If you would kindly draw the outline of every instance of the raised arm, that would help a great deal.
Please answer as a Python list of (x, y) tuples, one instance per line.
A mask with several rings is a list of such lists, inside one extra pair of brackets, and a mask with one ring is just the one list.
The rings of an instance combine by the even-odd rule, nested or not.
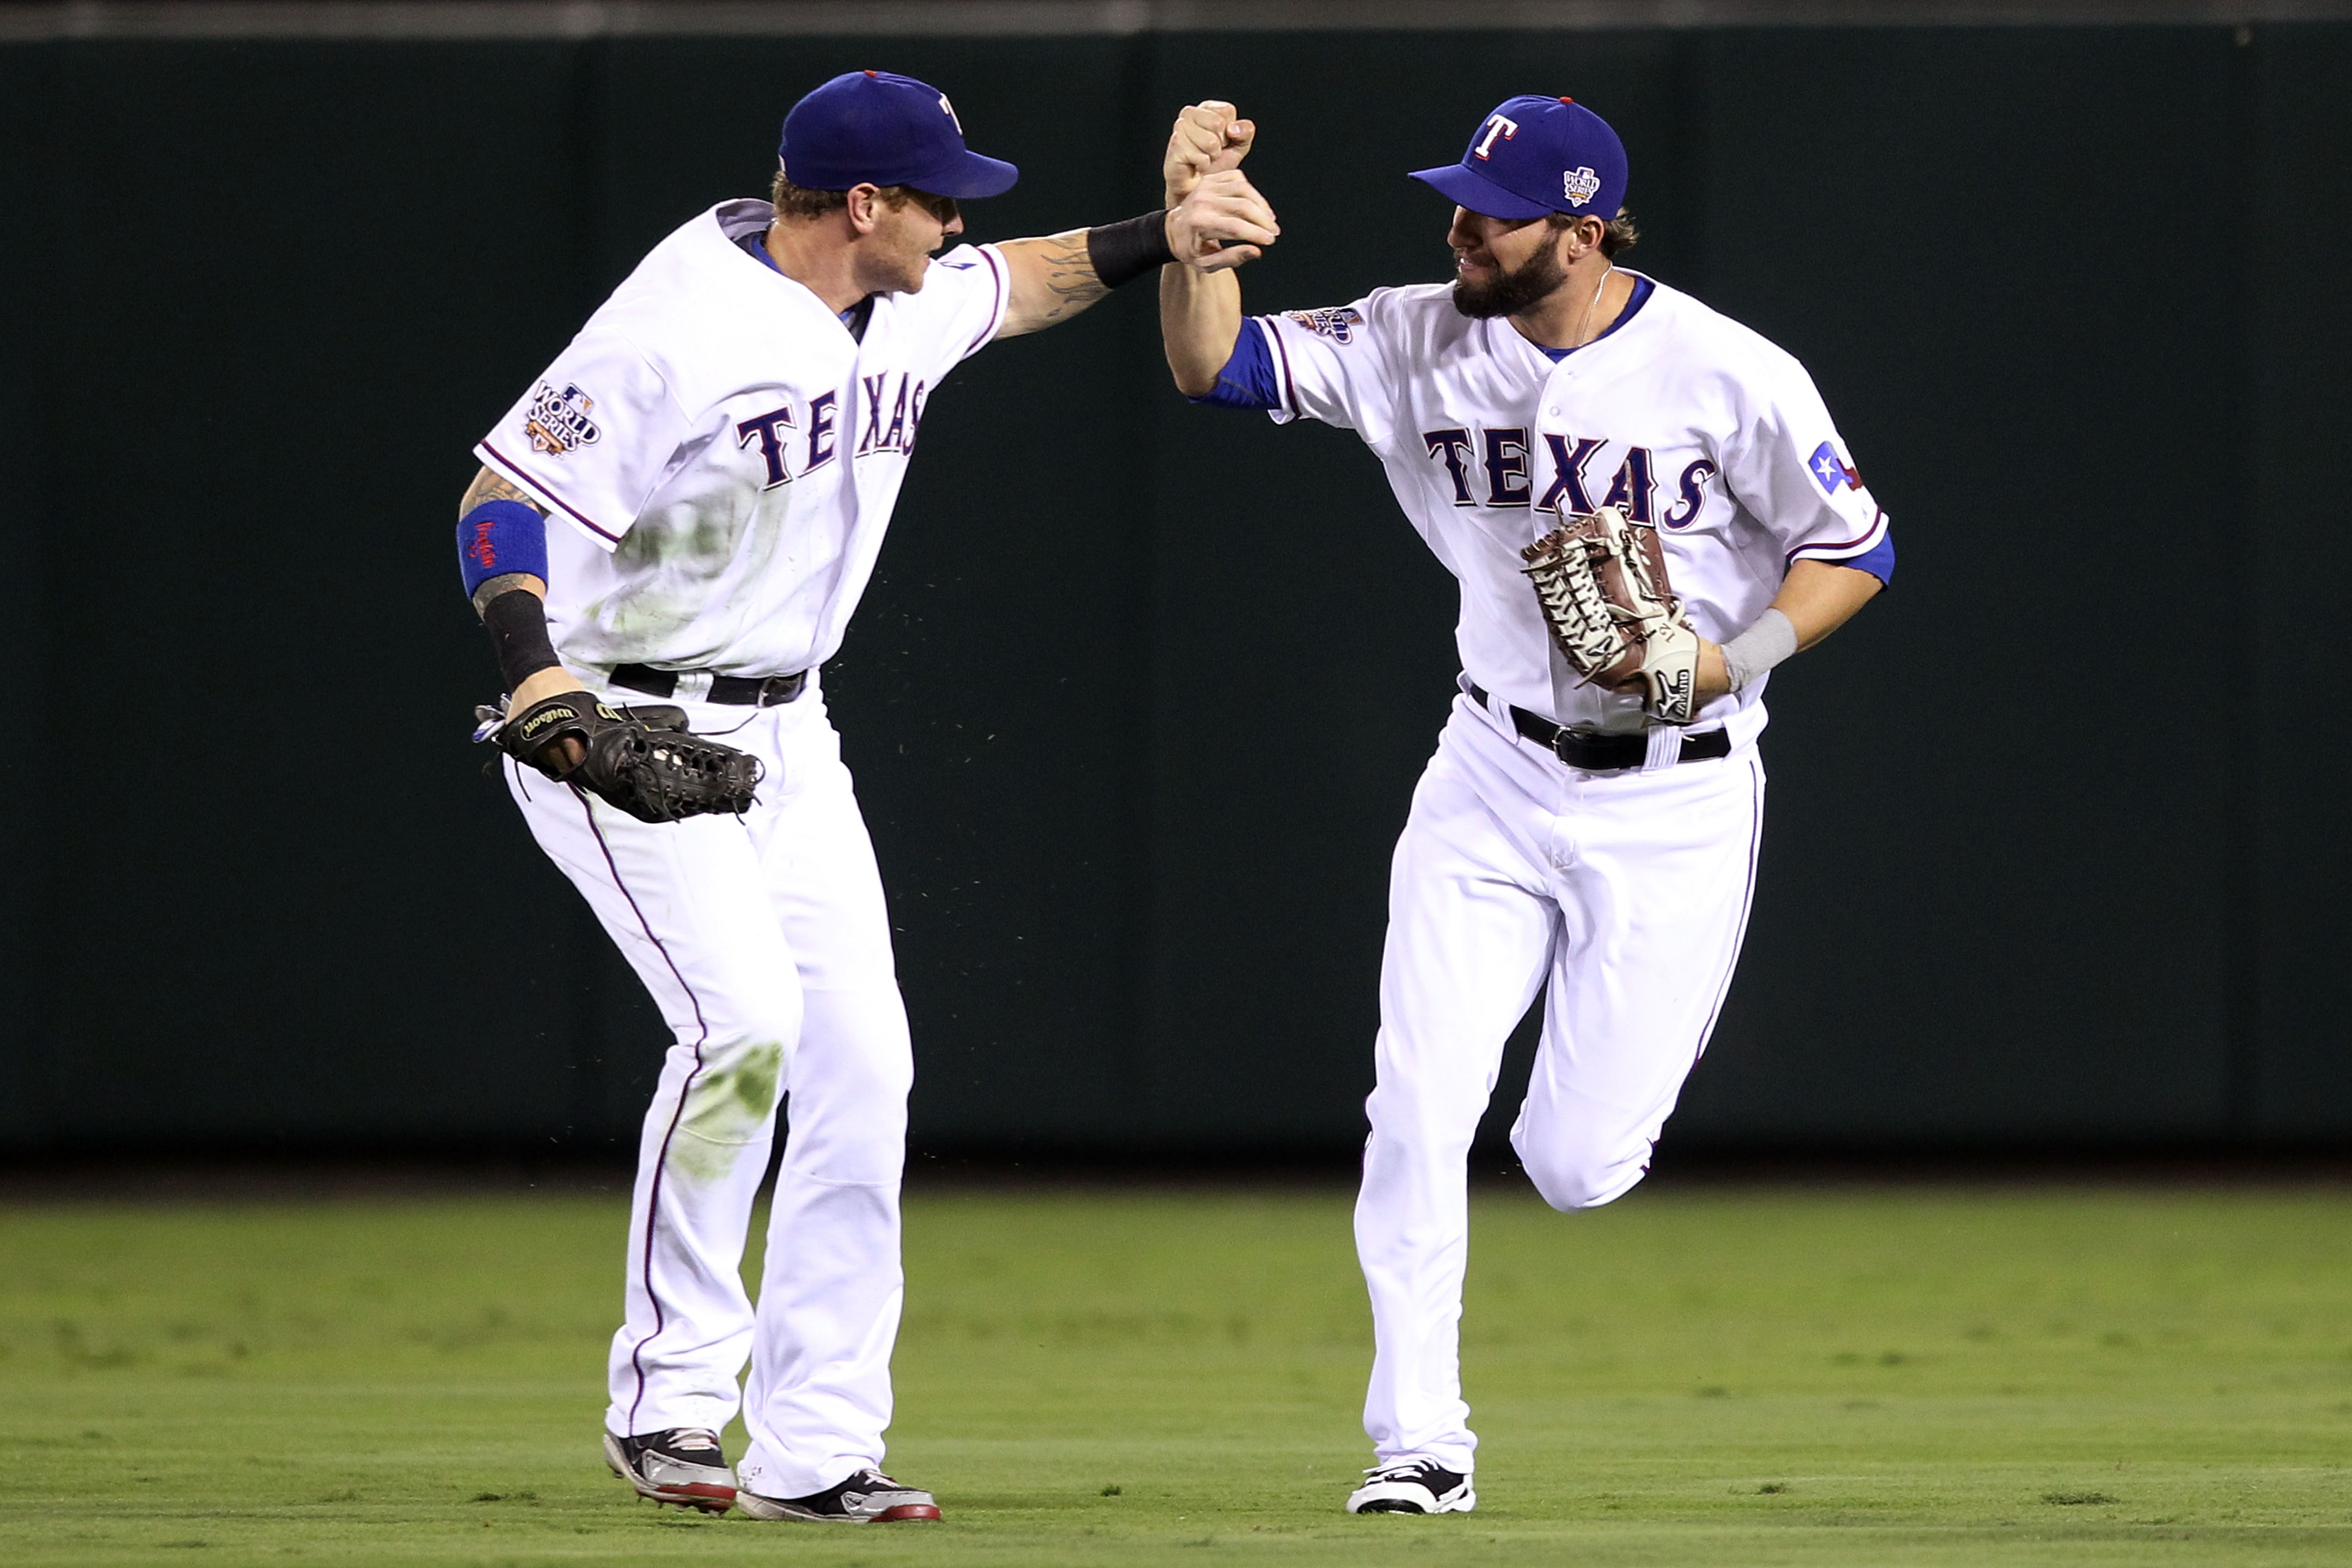
[[(1168, 207), (1121, 222), (1000, 244), (1010, 275), (1010, 299), (999, 338), (1032, 332), (1071, 318), (1105, 296), (1111, 289), (1150, 271), (1224, 273), (1257, 257), (1278, 237), (1279, 226), (1265, 202), (1237, 175), (1198, 201), (1187, 201), (1200, 180), (1178, 180), (1176, 139), (1172, 139), (1163, 174), (1169, 190)], [(1215, 137), (1221, 144), (1230, 124), (1243, 128), (1238, 148), (1223, 166), (1231, 170), (1247, 147), (1248, 121), (1231, 121), (1231, 105), (1204, 105), (1185, 110), (1177, 132), (1189, 145)], [(1238, 292), (1232, 284), (1235, 323), (1238, 331)], [(1203, 117), (1188, 136), (1185, 130), (1192, 116)], [(1212, 156), (1202, 152), (1198, 156), (1205, 174)], [(1211, 118), (1218, 122), (1213, 133), (1203, 128)]]
[(1265, 205), (1238, 169), (1255, 140), (1255, 123), (1237, 118), (1233, 104), (1211, 100), (1183, 110), (1172, 129), (1162, 167), (1171, 219), (1171, 249), (1193, 265), (1161, 268), (1160, 310), (1165, 353), (1177, 387), (1188, 396), (1206, 396), (1232, 355), (1243, 321), (1240, 284), (1230, 268), (1207, 268), (1199, 264), (1220, 251), (1210, 223), (1252, 204)]
[(1008, 264), (1010, 298), (998, 338), (1027, 334), (1076, 315), (1108, 294), (1113, 285), (1101, 278), (1088, 244), (1093, 228), (1080, 228), (1048, 237), (1019, 239), (1001, 243), (998, 247)]

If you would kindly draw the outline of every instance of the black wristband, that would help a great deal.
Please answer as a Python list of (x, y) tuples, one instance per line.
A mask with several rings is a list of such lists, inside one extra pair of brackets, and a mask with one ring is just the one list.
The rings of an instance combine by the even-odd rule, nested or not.
[(491, 637), (494, 652), (509, 693), (517, 689), (529, 677), (560, 664), (549, 636), (541, 597), (524, 589), (511, 589), (494, 597), (483, 611), (483, 621)]
[(1089, 257), (1099, 281), (1107, 288), (1114, 288), (1177, 260), (1166, 239), (1165, 208), (1135, 217), (1088, 228), (1087, 240)]

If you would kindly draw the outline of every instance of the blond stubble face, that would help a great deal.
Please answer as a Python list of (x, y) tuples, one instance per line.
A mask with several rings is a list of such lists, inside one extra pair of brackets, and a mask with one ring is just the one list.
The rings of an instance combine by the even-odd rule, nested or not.
[(963, 230), (960, 216), (943, 221), (918, 201), (894, 206), (886, 201), (878, 203), (873, 229), (861, 238), (858, 284), (869, 292), (919, 292), (923, 286), (930, 255)]

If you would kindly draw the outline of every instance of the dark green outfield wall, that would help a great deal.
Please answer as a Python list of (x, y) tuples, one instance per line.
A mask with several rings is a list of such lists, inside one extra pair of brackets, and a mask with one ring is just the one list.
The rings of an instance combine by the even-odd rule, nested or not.
[[(2225, 29), (1783, 31), (446, 44), (42, 44), (0, 48), (0, 478), (12, 727), (0, 1145), (19, 1149), (226, 1142), (601, 1142), (632, 1126), (662, 1031), (571, 892), (533, 851), (465, 731), (493, 670), (453, 582), (449, 525), (471, 444), (648, 244), (718, 198), (761, 190), (782, 109), (835, 70), (887, 65), (946, 87), (978, 145), (1024, 165), (1016, 191), (973, 212), (975, 235), (1000, 238), (1120, 216), (1151, 205), (1164, 121), (1186, 100), (1233, 97), (1263, 126), (1254, 168), (1288, 236), (1245, 279), (1255, 306), (1300, 307), (1443, 274), (1444, 209), (1400, 171), (1448, 158), (1491, 102), (1522, 89), (1572, 92), (1612, 118), (1631, 146), (1642, 266), (1763, 330), (1809, 363), (1898, 529), (1899, 589), (1775, 683), (1771, 831), (1743, 976), (1673, 1134), (1689, 1143), (2351, 1136), (2341, 673), (2352, 638), (2352, 552), (2341, 499), (2352, 26)], [(938, 395), (879, 574), (828, 686), (890, 882), (919, 1056), (919, 1142), (1347, 1142), (1360, 1129), (1388, 849), (1450, 693), (1452, 594), (1350, 436), (1188, 407), (1166, 386), (1145, 289), (1067, 328), (981, 355)]]

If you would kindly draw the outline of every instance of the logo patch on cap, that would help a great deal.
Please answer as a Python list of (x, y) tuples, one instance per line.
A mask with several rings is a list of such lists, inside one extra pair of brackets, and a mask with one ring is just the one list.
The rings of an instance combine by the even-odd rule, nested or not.
[(960, 120), (947, 96), (943, 93), (939, 96), (939, 105), (955, 126), (959, 135), (962, 134)]
[(1572, 205), (1580, 207), (1589, 203), (1601, 188), (1601, 180), (1590, 166), (1580, 166), (1575, 169), (1564, 172), (1563, 182), (1566, 197)]

